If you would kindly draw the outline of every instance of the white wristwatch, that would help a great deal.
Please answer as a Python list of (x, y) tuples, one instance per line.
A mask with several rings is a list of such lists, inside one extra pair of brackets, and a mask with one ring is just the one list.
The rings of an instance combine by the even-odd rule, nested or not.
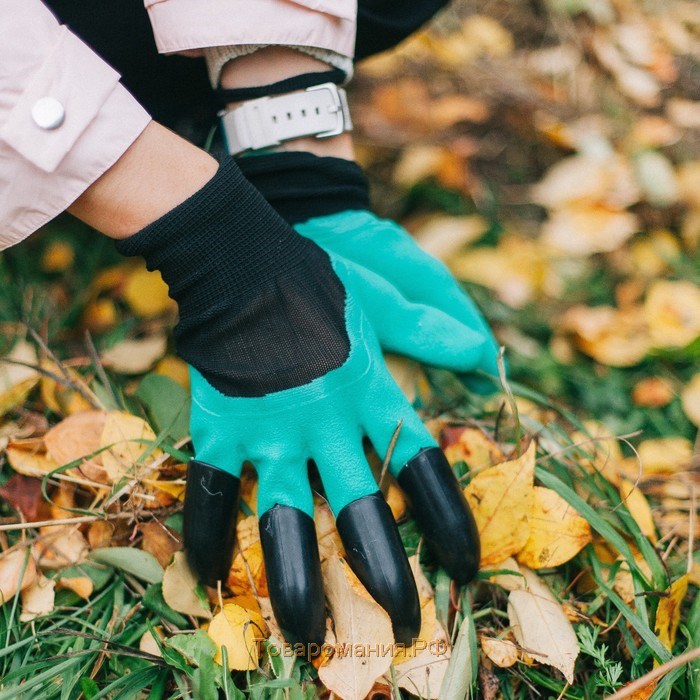
[(345, 90), (332, 83), (326, 83), (310, 87), (304, 91), (250, 100), (231, 110), (221, 113), (221, 122), (229, 153), (235, 156), (247, 150), (264, 149), (295, 138), (311, 136), (326, 138), (353, 130)]

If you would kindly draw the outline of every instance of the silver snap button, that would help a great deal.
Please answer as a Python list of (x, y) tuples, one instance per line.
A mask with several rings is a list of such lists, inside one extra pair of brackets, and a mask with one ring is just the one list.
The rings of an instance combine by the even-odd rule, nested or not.
[(65, 116), (65, 109), (61, 103), (55, 98), (51, 97), (42, 97), (34, 103), (31, 113), (33, 121), (41, 128), (47, 130), (51, 130), (60, 127), (64, 120)]

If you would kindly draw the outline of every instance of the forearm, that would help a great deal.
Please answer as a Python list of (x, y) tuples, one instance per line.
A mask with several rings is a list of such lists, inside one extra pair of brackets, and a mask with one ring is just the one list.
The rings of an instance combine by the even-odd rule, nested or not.
[(67, 210), (75, 216), (101, 232), (115, 239), (123, 239), (133, 234), (172, 209), (202, 187), (217, 172), (218, 162), (204, 151), (196, 147), (159, 124), (151, 122), (142, 133), (114, 165), (89, 187)]

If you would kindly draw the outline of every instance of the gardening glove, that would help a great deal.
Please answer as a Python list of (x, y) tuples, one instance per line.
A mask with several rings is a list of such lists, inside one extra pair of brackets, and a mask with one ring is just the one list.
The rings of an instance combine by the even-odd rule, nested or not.
[[(484, 317), (444, 264), (421, 250), (409, 233), (392, 221), (380, 219), (370, 212), (367, 180), (358, 165), (348, 160), (316, 156), (308, 153), (292, 152), (240, 158), (238, 162), (243, 172), (277, 211), (301, 233), (335, 256), (344, 257), (359, 279), (358, 293), (365, 312), (384, 350), (405, 355), (427, 365), (453, 370), (473, 391), (486, 392), (496, 390), (497, 383), (471, 374), (475, 369), (497, 378), (498, 345)], [(464, 356), (462, 366), (447, 360), (440, 349), (469, 331), (478, 334), (483, 345), (470, 356)]]
[[(321, 643), (325, 635), (325, 607), (307, 464), (312, 459), (317, 467), (350, 564), (373, 598), (389, 612), (398, 642), (410, 643), (420, 629), (420, 608), (415, 583), (392, 513), (382, 497), (363, 453), (362, 438), (367, 435), (381, 456), (386, 454), (401, 421), (388, 468), (413, 501), (427, 542), (447, 570), (461, 583), (473, 578), (479, 561), (478, 533), (463, 494), (443, 454), (387, 371), (376, 336), (359, 300), (358, 287), (365, 283), (354, 268), (293, 231), (265, 202), (230, 158), (198, 193), (146, 228), (116, 245), (123, 254), (144, 256), (149, 269), (160, 271), (179, 307), (180, 318), (174, 334), (178, 353), (189, 363), (192, 388), (191, 433), (196, 455), (189, 468), (184, 511), (184, 541), (190, 564), (203, 581), (211, 585), (226, 580), (232, 559), (240, 475), (244, 461), (251, 461), (258, 473), (258, 515), (269, 593), (276, 618), (288, 642)], [(459, 339), (440, 348), (446, 362), (477, 361), (482, 338), (466, 328)]]

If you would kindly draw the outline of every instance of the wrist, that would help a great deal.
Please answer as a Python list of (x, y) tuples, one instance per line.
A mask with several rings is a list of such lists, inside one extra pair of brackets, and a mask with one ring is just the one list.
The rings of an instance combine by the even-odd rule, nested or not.
[[(301, 74), (327, 71), (330, 67), (321, 60), (287, 47), (269, 46), (248, 55), (242, 56), (228, 62), (222, 70), (220, 81), (222, 88), (231, 89), (272, 84)], [(271, 148), (277, 151), (298, 151), (307, 152), (320, 156), (342, 158), (351, 161), (355, 159), (352, 136), (349, 132), (321, 139), (311, 136), (286, 141)], [(237, 102), (227, 103), (227, 109), (232, 109), (242, 104)]]

